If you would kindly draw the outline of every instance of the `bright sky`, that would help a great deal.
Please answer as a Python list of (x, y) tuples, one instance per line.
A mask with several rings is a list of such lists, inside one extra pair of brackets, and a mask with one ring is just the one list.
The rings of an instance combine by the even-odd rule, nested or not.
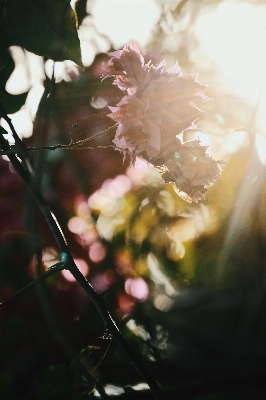
[(230, 89), (233, 87), (234, 91), (239, 94), (246, 97), (250, 100), (256, 102), (258, 97), (265, 89), (266, 77), (265, 73), (266, 61), (266, 6), (241, 2), (227, 2), (219, 4), (216, 12), (202, 15), (197, 21), (196, 26), (196, 34), (202, 45), (223, 72), (226, 78), (225, 82)]
[(223, 83), (230, 93), (242, 96), (255, 106), (259, 102), (257, 117), (257, 121), (261, 129), (256, 138), (259, 154), (261, 161), (265, 162), (266, 158), (266, 141), (265, 137), (266, 131), (266, 35), (266, 5), (253, 3), (225, 1), (220, 4), (214, 13), (203, 14), (198, 18), (195, 29), (196, 35), (202, 46), (209, 54), (218, 67), (224, 75)]
[(145, 44), (152, 34), (152, 30), (155, 24), (158, 20), (160, 16), (160, 8), (156, 2), (152, 0), (97, 0), (92, 10), (94, 22), (100, 32), (106, 34), (117, 48), (122, 46), (126, 43), (133, 39), (141, 45), (145, 45)]

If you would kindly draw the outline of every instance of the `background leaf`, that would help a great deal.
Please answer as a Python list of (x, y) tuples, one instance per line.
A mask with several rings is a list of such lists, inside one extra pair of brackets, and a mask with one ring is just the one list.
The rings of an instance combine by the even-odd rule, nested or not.
[(3, 134), (8, 134), (8, 133), (1, 125), (0, 128), (0, 134), (5, 135)]
[(76, 16), (70, 5), (68, 0), (59, 0), (55, 1), (45, 0), (24, 0), (23, 2), (19, 0), (7, 0), (6, 7), (6, 14), (9, 27), (13, 34), (18, 39), (18, 44), (30, 51), (38, 55), (47, 57), (56, 61), (62, 61), (68, 59), (73, 61), (82, 66), (80, 46), (76, 26)]
[(12, 392), (9, 381), (4, 375), (0, 374), (0, 398), (4, 400), (16, 400), (16, 398)]
[(0, 57), (1, 59), (0, 64), (1, 62), (0, 79), (0, 91), (6, 93), (7, 93), (5, 89), (6, 83), (11, 75), (15, 68), (15, 63), (9, 51), (7, 49), (5, 52), (1, 53)]
[(25, 103), (28, 93), (28, 92), (23, 93), (16, 95), (12, 95), (6, 92), (5, 94), (0, 93), (0, 102), (2, 103), (7, 114), (12, 114), (20, 110), (20, 109)]
[(74, 392), (72, 379), (69, 370), (67, 366), (62, 364), (51, 366), (41, 372), (38, 377), (36, 388), (36, 393), (37, 397), (33, 397), (34, 399), (43, 400), (51, 400), (55, 398), (60, 398), (57, 396), (62, 395), (59, 397), (63, 399), (74, 400), (82, 399), (82, 395)]

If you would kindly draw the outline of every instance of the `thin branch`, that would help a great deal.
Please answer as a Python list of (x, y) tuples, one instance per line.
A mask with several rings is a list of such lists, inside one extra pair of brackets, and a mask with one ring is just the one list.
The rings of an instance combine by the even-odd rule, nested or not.
[(93, 370), (97, 370), (100, 365), (101, 365), (103, 361), (106, 357), (109, 351), (112, 341), (112, 337), (111, 337), (108, 339), (109, 341), (108, 345), (103, 355), (98, 363), (94, 368)]
[[(103, 146), (85, 147), (79, 148), (79, 146), (81, 146), (85, 143), (94, 139), (102, 135), (116, 127), (119, 124), (115, 124), (110, 127), (88, 138), (74, 142), (71, 141), (69, 144), (59, 144), (51, 146), (47, 146), (27, 147), (28, 148), (23, 147), (23, 152), (30, 151), (51, 150), (53, 151), (58, 149), (75, 150), (85, 150), (99, 148), (114, 148), (117, 146), (111, 145)], [(17, 146), (17, 142), (16, 141), (15, 145), (10, 145), (10, 149), (5, 151), (0, 151), (0, 155), (4, 155), (15, 154), (21, 152), (21, 145)], [(6, 121), (11, 123), (11, 119), (7, 120), (7, 116)]]
[[(163, 399), (163, 396), (160, 387), (144, 366), (135, 353), (127, 343), (107, 309), (105, 305), (104, 300), (101, 295), (97, 293), (91, 285), (79, 270), (74, 261), (61, 228), (56, 219), (56, 218), (49, 208), (46, 202), (34, 184), (29, 173), (24, 168), (14, 153), (8, 156), (14, 168), (20, 176), (24, 183), (36, 202), (43, 214), (56, 240), (61, 252), (61, 261), (65, 263), (65, 268), (69, 270), (75, 279), (88, 295), (95, 306), (103, 321), (105, 326), (123, 350), (136, 369), (149, 386), (154, 395), (157, 400)], [(6, 139), (0, 134), (0, 145), (4, 151), (10, 150), (10, 146)]]
[[(58, 149), (65, 150), (90, 150), (101, 149), (114, 148), (112, 149), (118, 148), (114, 145), (99, 145), (95, 146), (77, 147), (73, 147), (73, 149), (71, 144), (67, 145), (56, 144), (58, 145), (50, 146), (30, 147), (25, 148), (26, 151), (38, 151), (47, 150), (54, 151)], [(16, 154), (18, 153), (17, 149), (15, 145), (10, 145), (10, 150), (4, 151), (0, 151), (0, 156), (5, 155)]]
[(118, 126), (118, 123), (115, 124), (109, 127), (103, 131), (100, 132), (83, 140), (78, 141), (74, 143), (73, 142), (73, 147), (79, 146), (84, 144), (85, 143), (94, 139), (104, 134)]
[(65, 268), (63, 262), (59, 262), (54, 265), (46, 272), (24, 287), (17, 292), (16, 293), (0, 303), (0, 309), (2, 308), (22, 295), (39, 284), (43, 281), (47, 279), (57, 272), (61, 271)]

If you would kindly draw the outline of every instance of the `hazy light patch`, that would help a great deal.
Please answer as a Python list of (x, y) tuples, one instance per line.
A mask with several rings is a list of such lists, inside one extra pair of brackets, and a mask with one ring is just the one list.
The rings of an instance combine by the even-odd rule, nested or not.
[(53, 266), (53, 265), (59, 261), (59, 257), (58, 252), (55, 248), (51, 247), (49, 247), (42, 250), (42, 261), (46, 269), (48, 269)]
[(266, 38), (265, 22), (266, 14), (266, 6), (262, 5), (243, 2), (232, 2), (229, 1), (220, 3), (215, 11), (207, 14), (203, 14), (197, 19), (195, 27), (195, 33), (201, 45), (209, 54), (218, 67), (224, 75), (224, 84), (236, 94), (240, 95), (255, 103), (260, 95), (265, 89), (266, 77), (265, 79), (266, 56), (265, 46)]
[(6, 89), (9, 93), (14, 94), (19, 94), (28, 91), (31, 85), (28, 72), (26, 67), (26, 63), (25, 54), (21, 48), (16, 46), (11, 46), (10, 51), (13, 59), (15, 63), (15, 68), (8, 80), (6, 84)]
[(265, 167), (266, 164), (266, 139), (265, 135), (259, 134), (261, 133), (256, 133), (255, 143), (259, 158), (261, 162)]
[(89, 215), (90, 213), (90, 211), (88, 205), (86, 201), (79, 201), (75, 206), (76, 213), (81, 217), (85, 217)]
[(146, 341), (150, 339), (150, 335), (143, 326), (139, 325), (137, 325), (135, 321), (132, 319), (130, 319), (126, 324), (127, 327), (135, 334), (139, 336), (144, 340)]
[(126, 172), (126, 175), (129, 177), (133, 184), (139, 184), (143, 179), (149, 172), (152, 167), (152, 166), (145, 161), (137, 157), (135, 162), (134, 166), (129, 166)]
[(112, 395), (122, 395), (120, 394), (124, 393), (124, 389), (121, 387), (110, 384), (108, 384), (104, 386), (104, 389), (107, 395), (111, 396)]
[(44, 66), (44, 62), (42, 57), (40, 56), (25, 50), (25, 54), (27, 62), (28, 73), (30, 78), (31, 84), (32, 85), (38, 84), (42, 83), (45, 79)]
[[(81, 49), (82, 61), (84, 66), (90, 66), (92, 63), (96, 54), (97, 54), (97, 49), (93, 45), (90, 40), (90, 34), (91, 36), (94, 34), (94, 30), (90, 23), (91, 19), (90, 17), (86, 17), (79, 28), (80, 47)], [(108, 48), (108, 46), (107, 45), (106, 52)]]
[[(263, 89), (264, 89), (263, 94), (262, 92), (259, 101), (259, 103), (257, 111), (257, 122), (259, 127), (265, 134), (266, 132), (266, 114), (265, 109), (266, 111), (266, 84)], [(266, 60), (266, 55), (265, 58)]]
[(75, 217), (70, 218), (70, 219), (68, 222), (68, 228), (72, 233), (79, 234), (84, 233), (87, 229), (87, 225), (85, 221), (80, 218), (75, 216)]
[(164, 294), (159, 294), (155, 297), (154, 302), (154, 306), (159, 310), (165, 312), (169, 311), (169, 308), (170, 310), (174, 303), (174, 302), (171, 298)]
[(206, 133), (198, 131), (197, 132), (195, 135), (195, 139), (201, 140), (200, 141), (201, 145), (203, 146), (207, 146), (207, 147), (211, 145), (212, 141), (210, 135)]
[[(88, 202), (89, 207), (92, 209), (100, 210), (103, 215), (111, 217), (115, 215), (124, 208), (124, 202), (122, 197), (117, 195), (119, 194), (115, 192), (115, 185), (113, 185), (112, 180), (108, 180), (103, 184), (102, 188), (93, 193), (93, 195), (89, 197)], [(121, 192), (126, 190), (121, 185)]]
[(167, 255), (171, 260), (176, 261), (183, 258), (185, 254), (185, 248), (182, 242), (177, 240), (178, 241), (173, 241), (167, 249)]
[(141, 382), (143, 383), (139, 383), (133, 386), (132, 387), (133, 390), (138, 391), (145, 390), (149, 390), (150, 388), (147, 383)]
[(99, 241), (95, 241), (90, 245), (89, 252), (89, 256), (92, 262), (98, 263), (102, 261), (105, 257), (107, 253), (105, 246)]
[(116, 230), (119, 226), (124, 224), (125, 220), (124, 216), (119, 216), (119, 213), (117, 216), (113, 216), (111, 219), (110, 216), (102, 215), (100, 215), (97, 221), (96, 226), (100, 236), (105, 239), (109, 241), (112, 240), (114, 234)]
[(229, 155), (236, 152), (239, 148), (243, 147), (247, 147), (250, 145), (249, 136), (247, 132), (245, 131), (237, 131), (228, 135), (225, 139), (223, 143), (224, 151), (224, 153)]
[(140, 301), (144, 301), (147, 299), (149, 291), (147, 283), (143, 279), (139, 277), (140, 278), (128, 278), (125, 282), (125, 289), (126, 293), (127, 293), (134, 297), (138, 300)]
[(110, 50), (110, 46), (109, 33), (106, 35), (102, 35), (99, 31), (95, 29), (95, 22), (93, 17), (91, 14), (90, 8), (93, 6), (91, 1), (86, 3), (88, 7), (87, 10), (89, 15), (84, 18), (79, 28), (78, 33), (80, 41), (82, 60), (84, 66), (90, 66), (95, 58), (96, 54), (101, 53), (105, 53)]
[(170, 296), (176, 293), (176, 292), (172, 285), (171, 284), (169, 279), (164, 275), (160, 269), (160, 267), (158, 261), (155, 256), (151, 253), (148, 254), (147, 260), (148, 266), (150, 270), (151, 276), (151, 278), (156, 284), (164, 286), (166, 294)]
[(188, 241), (197, 237), (205, 230), (208, 225), (212, 224), (213, 220), (213, 216), (211, 215), (209, 207), (203, 204), (200, 204), (197, 209), (194, 210), (193, 214), (189, 217), (185, 214), (182, 216), (186, 217), (175, 222), (172, 226), (168, 227), (166, 232), (168, 237), (174, 242), (181, 253), (184, 251), (180, 245), (184, 242)]
[(167, 235), (172, 241), (177, 242), (182, 242), (180, 243), (187, 241), (196, 237), (198, 232), (196, 224), (196, 221), (187, 218), (185, 219), (181, 219), (167, 229)]
[(121, 197), (127, 192), (131, 189), (131, 182), (129, 178), (127, 176), (123, 175), (118, 175), (117, 177), (113, 179), (109, 179), (104, 182), (101, 190), (109, 197), (117, 198)]
[(77, 1), (78, 0), (70, 0), (70, 6), (73, 7), (71, 8), (75, 10), (75, 5)]
[[(27, 138), (31, 136), (33, 131), (33, 125), (32, 120), (29, 113), (26, 109), (22, 109), (17, 112), (13, 114), (9, 115), (16, 131), (20, 138)], [(1, 125), (2, 125), (4, 129), (6, 129), (9, 134), (10, 135), (4, 137), (10, 141), (10, 144), (14, 142), (12, 134), (8, 124), (4, 121), (3, 120), (3, 124), (1, 120)]]
[(45, 67), (45, 71), (48, 77), (51, 79), (54, 71), (55, 82), (57, 83), (62, 81), (63, 79), (67, 82), (69, 82), (78, 78), (80, 73), (80, 69), (79, 68), (74, 62), (70, 60), (66, 60), (61, 62), (54, 62), (54, 61), (50, 59), (48, 60), (47, 60), (44, 67)]
[[(174, 214), (176, 207), (175, 201), (171, 194), (167, 191), (165, 190), (161, 190), (163, 191), (160, 191), (157, 202), (157, 206), (162, 209), (169, 215), (171, 216), (174, 215)], [(145, 199), (141, 202), (143, 203)]]
[[(89, 267), (86, 261), (82, 259), (74, 259), (74, 261), (76, 265), (80, 271), (85, 277), (88, 275), (89, 271)], [(61, 273), (66, 280), (70, 282), (74, 282), (76, 281), (72, 274), (67, 270), (63, 270)]]
[(108, 102), (107, 100), (100, 96), (95, 96), (97, 97), (93, 97), (90, 103), (91, 106), (97, 109), (99, 109), (103, 108), (107, 106)]
[[(107, 396), (118, 396), (124, 393), (125, 392), (123, 388), (121, 387), (110, 384), (108, 384), (104, 386), (104, 390)], [(98, 391), (96, 389), (93, 393), (93, 396), (101, 398), (102, 397)]]
[(92, 14), (96, 28), (103, 34), (109, 37), (115, 48), (119, 48), (127, 43), (132, 39), (136, 40), (140, 46), (144, 45), (150, 37), (154, 26), (159, 19), (161, 10), (159, 5), (154, 0), (98, 0), (91, 8), (88, 1), (88, 9)]

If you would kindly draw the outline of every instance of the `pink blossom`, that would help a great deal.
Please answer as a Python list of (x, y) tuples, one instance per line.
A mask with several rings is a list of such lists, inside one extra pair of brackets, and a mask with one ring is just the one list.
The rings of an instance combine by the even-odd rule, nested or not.
[(117, 86), (122, 90), (127, 90), (129, 94), (134, 94), (138, 88), (144, 85), (147, 79), (148, 68), (144, 63), (144, 59), (140, 52), (138, 47), (134, 41), (132, 40), (128, 45), (124, 46), (123, 50), (120, 50), (108, 53), (111, 58), (108, 62), (104, 70), (103, 77), (115, 76), (116, 80), (112, 83)]
[(149, 98), (150, 104), (149, 114), (151, 119), (160, 117), (161, 151), (167, 147), (172, 146), (176, 136), (180, 134), (186, 129), (195, 127), (194, 122), (202, 115), (202, 111), (197, 106), (208, 99), (204, 92), (206, 87), (196, 82), (196, 75), (182, 75), (180, 70), (176, 68), (165, 71), (155, 80), (151, 80), (140, 96)]
[(199, 141), (186, 142), (182, 144), (178, 137), (186, 129), (195, 127), (194, 123), (203, 114), (199, 108), (200, 104), (209, 99), (205, 94), (205, 86), (197, 81), (197, 74), (183, 75), (181, 70), (177, 63), (172, 68), (168, 68), (164, 60), (155, 66), (150, 62), (144, 65), (144, 60), (134, 40), (121, 50), (109, 53), (110, 58), (105, 70), (105, 76), (112, 76), (116, 78), (113, 83), (121, 89), (128, 92), (115, 107), (110, 107), (111, 113), (107, 116), (119, 123), (113, 142), (118, 150), (122, 151), (125, 155), (129, 153), (133, 162), (137, 154), (141, 156), (163, 170), (163, 178), (168, 182), (173, 183), (179, 194), (188, 201), (197, 201), (205, 198), (206, 189), (215, 182), (220, 175), (220, 161), (216, 161), (206, 154), (206, 147), (200, 145)]
[(120, 149), (126, 150), (133, 153), (135, 155), (145, 152), (147, 153), (149, 158), (153, 158), (159, 153), (161, 142), (160, 128), (159, 128), (158, 124), (149, 117), (150, 103), (148, 98), (139, 98), (136, 96), (131, 96), (129, 95), (122, 98), (122, 99), (117, 105), (117, 107), (109, 107), (112, 113), (108, 115), (110, 118), (119, 123), (113, 143)]
[(116, 107), (109, 107), (112, 113), (107, 115), (119, 124), (114, 142), (117, 147), (137, 154), (147, 152), (149, 161), (163, 153), (174, 145), (176, 141), (176, 135), (180, 134), (186, 129), (194, 127), (194, 122), (202, 113), (197, 106), (200, 102), (207, 100), (204, 94), (205, 87), (196, 82), (196, 75), (182, 75), (180, 70), (175, 66), (173, 70), (166, 70), (165, 64), (161, 62), (161, 66), (155, 67), (150, 72), (151, 78), (146, 86), (133, 95), (127, 95), (118, 103)]

